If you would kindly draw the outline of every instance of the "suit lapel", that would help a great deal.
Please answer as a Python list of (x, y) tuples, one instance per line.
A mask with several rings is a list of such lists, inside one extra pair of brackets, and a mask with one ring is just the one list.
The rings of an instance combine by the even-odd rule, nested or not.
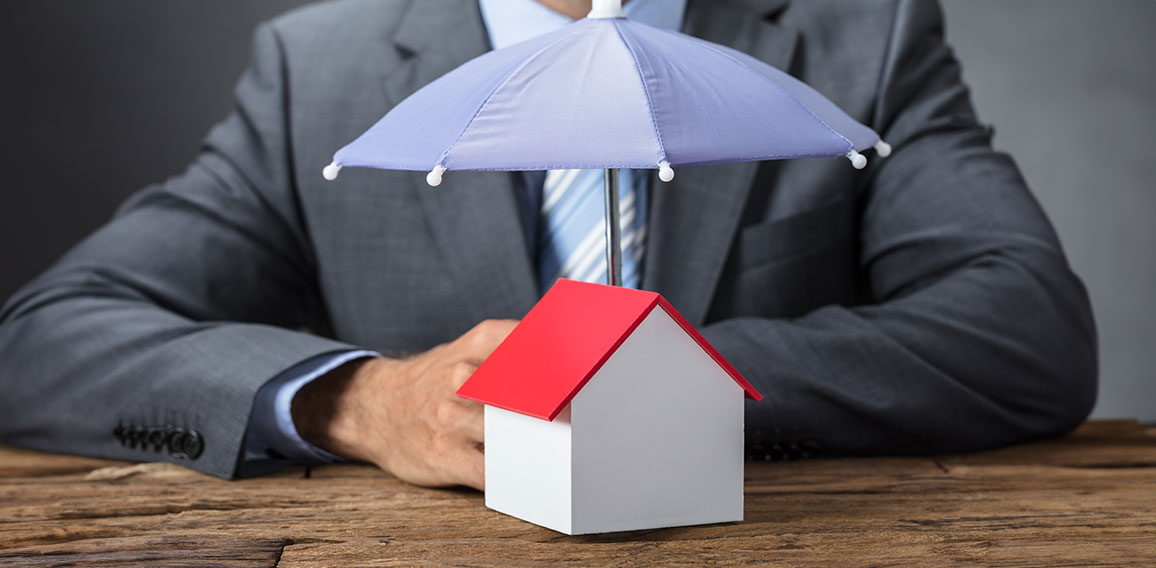
[(396, 104), (420, 88), (471, 59), (490, 51), (490, 43), (475, 0), (410, 0), (408, 7), (399, 21), (392, 39), (395, 47), (405, 60), (404, 64), (390, 73), (385, 82), (385, 88), (391, 104)]
[[(424, 171), (409, 175), (443, 259), (475, 320), (498, 317), (521, 318), (538, 299), (537, 285), (523, 229), (513, 176), (507, 173), (449, 172), (441, 186), (433, 189), (426, 184)], [(393, 40), (406, 61), (388, 75), (384, 86), (391, 105), (395, 105), (421, 87), (469, 60), (488, 51), (489, 43), (476, 1), (468, 0), (412, 0)]]
[[(757, 161), (715, 166), (684, 168), (678, 170), (674, 181), (665, 184), (652, 179), (652, 208), (648, 218), (649, 233), (643, 283), (646, 288), (662, 293), (693, 325), (704, 323), (722, 269), (730, 249), (758, 167)], [(717, 0), (693, 0), (689, 3), (684, 32), (746, 52), (779, 69), (788, 69), (798, 40), (797, 32), (773, 24), (769, 19), (785, 6), (787, 0), (748, 0), (744, 2), (721, 2)]]
[(454, 172), (446, 175), (443, 184), (436, 188), (427, 187), (422, 173), (412, 176), (434, 236), (463, 297), (477, 320), (492, 318), (520, 319), (538, 300), (537, 283), (527, 247), (511, 174), (504, 172)]

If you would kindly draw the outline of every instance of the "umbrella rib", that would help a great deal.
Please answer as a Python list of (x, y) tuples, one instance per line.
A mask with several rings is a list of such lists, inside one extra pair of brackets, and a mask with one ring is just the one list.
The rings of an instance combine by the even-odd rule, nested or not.
[(719, 55), (728, 59), (764, 80), (778, 90), (798, 106), (809, 114), (824, 127), (833, 134), (844, 141), (847, 145), (849, 151), (854, 151), (855, 148), (851, 141), (833, 128), (813, 111), (776, 82), (740, 60), (710, 45), (706, 45), (702, 43), (696, 42), (699, 47), (709, 50)]
[(444, 165), (444, 161), (449, 154), (469, 129), (477, 118), (490, 102), (497, 92), (509, 82), (511, 78), (543, 54), (543, 53), (562, 41), (569, 38), (571, 34), (562, 34), (558, 38), (543, 46), (524, 60), (501, 80), (487, 96), (471, 118), (466, 123), (462, 130), (451, 145), (442, 153), (438, 160), (438, 165)]
[(644, 75), (641, 62), (631, 44), (625, 37), (617, 20), (612, 20), (616, 32), (634, 62), (637, 73), (645, 95), (647, 99), (648, 112), (654, 130), (660, 153), (658, 163), (669, 161), (661, 133), (654, 110), (653, 98), (651, 92)]

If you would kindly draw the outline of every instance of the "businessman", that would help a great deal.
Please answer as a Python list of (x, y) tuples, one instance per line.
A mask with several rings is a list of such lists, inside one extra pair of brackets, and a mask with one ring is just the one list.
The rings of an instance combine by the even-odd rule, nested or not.
[[(265, 24), (256, 32), (252, 64), (237, 86), (235, 112), (212, 131), (186, 173), (134, 195), (114, 219), (10, 299), (0, 314), (0, 440), (37, 449), (122, 459), (174, 461), (222, 477), (259, 474), (295, 462), (361, 459), (417, 484), (483, 486), (482, 410), (453, 394), (558, 276), (599, 278), (574, 270), (581, 239), (599, 223), (542, 196), (561, 188), (572, 202), (599, 197), (589, 172), (456, 173), (435, 190), (424, 186), (424, 173), (348, 170), (330, 184), (319, 173), (338, 149), (412, 92), (477, 55), (556, 28), (589, 11), (590, 0), (344, 0), (310, 6)], [(990, 131), (978, 121), (943, 33), (940, 9), (931, 0), (631, 0), (625, 7), (634, 19), (735, 47), (806, 81), (894, 145), (894, 154), (857, 172), (843, 160), (805, 160), (684, 168), (671, 184), (655, 184), (652, 172), (628, 172), (628, 284), (663, 293), (767, 398), (746, 408), (748, 455), (767, 460), (822, 454), (901, 454), (975, 450), (1066, 432), (1085, 418), (1095, 398), (1097, 361), (1095, 331), (1086, 292), (1070, 270), (1053, 231), (1009, 156), (992, 151)]]

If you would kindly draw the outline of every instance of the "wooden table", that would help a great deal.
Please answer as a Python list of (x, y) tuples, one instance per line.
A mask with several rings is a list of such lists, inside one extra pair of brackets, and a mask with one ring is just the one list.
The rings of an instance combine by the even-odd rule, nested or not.
[(746, 522), (571, 538), (488, 510), (480, 493), (462, 490), (429, 490), (408, 485), (365, 465), (343, 465), (292, 469), (264, 478), (227, 482), (172, 465), (127, 463), (58, 456), (0, 447), (0, 565), (197, 566), (594, 565), (636, 564), (689, 565), (764, 563), (839, 565), (922, 565), (961, 563), (1056, 566), (1096, 564), (1156, 565), (1156, 430), (1130, 421), (1090, 422), (1069, 437), (982, 453), (924, 458), (842, 459), (747, 464)]

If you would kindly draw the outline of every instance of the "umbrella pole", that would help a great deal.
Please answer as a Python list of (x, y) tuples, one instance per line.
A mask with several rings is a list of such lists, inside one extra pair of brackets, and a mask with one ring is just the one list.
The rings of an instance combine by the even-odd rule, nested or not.
[(608, 284), (614, 286), (622, 286), (622, 271), (619, 200), (619, 169), (604, 169), (604, 176), (606, 229), (606, 252)]

